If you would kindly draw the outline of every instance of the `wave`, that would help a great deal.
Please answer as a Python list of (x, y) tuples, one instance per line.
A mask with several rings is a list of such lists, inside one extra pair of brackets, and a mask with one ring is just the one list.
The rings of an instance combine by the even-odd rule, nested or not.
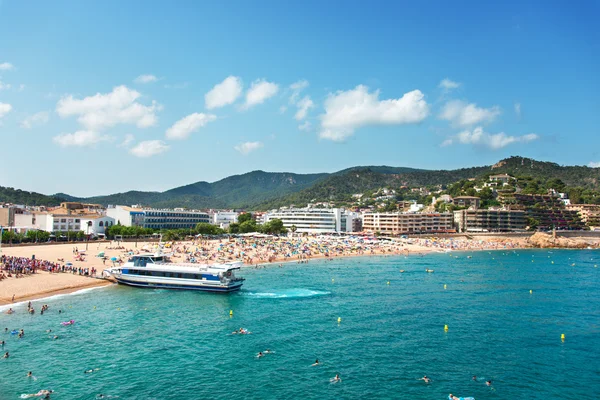
[(303, 298), (328, 295), (331, 293), (327, 291), (322, 291), (307, 289), (275, 289), (268, 292), (240, 292), (241, 295), (256, 298), (268, 298), (272, 299), (293, 298)]
[(30, 302), (35, 303), (44, 301), (45, 302), (51, 300), (55, 300), (59, 298), (71, 296), (76, 295), (80, 295), (94, 290), (106, 288), (111, 286), (110, 284), (106, 286), (97, 286), (89, 288), (84, 288), (73, 292), (57, 294), (48, 296), (49, 297), (38, 298), (30, 300), (26, 300), (4, 305), (0, 305), (0, 312), (6, 311), (10, 308), (14, 308), (21, 305), (26, 305)]

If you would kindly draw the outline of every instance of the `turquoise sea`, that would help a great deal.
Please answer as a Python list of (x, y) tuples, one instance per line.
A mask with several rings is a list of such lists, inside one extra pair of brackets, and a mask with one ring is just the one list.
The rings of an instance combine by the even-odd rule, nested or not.
[[(16, 315), (0, 315), (0, 340), (7, 341), (1, 352), (10, 351), (10, 359), (0, 359), (0, 400), (17, 399), (22, 394), (53, 388), (52, 399), (94, 399), (100, 394), (129, 399), (446, 399), (449, 393), (481, 399), (600, 399), (600, 267), (600, 251), (522, 251), (436, 254), (422, 256), (349, 258), (242, 270), (247, 279), (241, 292), (227, 295), (178, 291), (139, 289), (115, 286), (33, 302), (37, 314), (27, 316), (24, 305), (16, 306)], [(4, 328), (25, 330), (24, 339), (4, 332)], [(249, 335), (230, 335), (241, 326), (253, 332)], [(256, 354), (267, 349), (275, 352), (257, 360)], [(43, 316), (38, 311), (44, 302), (51, 307)], [(433, 380), (429, 385), (418, 379), (425, 374)], [(61, 321), (76, 320), (73, 326), (61, 326)], [(329, 382), (339, 372), (343, 382)], [(30, 370), (37, 380), (25, 377)], [(310, 367), (317, 358), (322, 365)], [(485, 385), (485, 380), (492, 380), (492, 388)]]

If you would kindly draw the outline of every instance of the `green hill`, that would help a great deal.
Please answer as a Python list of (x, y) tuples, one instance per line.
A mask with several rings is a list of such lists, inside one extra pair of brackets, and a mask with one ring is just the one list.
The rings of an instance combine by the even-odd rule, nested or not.
[(449, 184), (462, 180), (473, 178), (486, 178), (490, 175), (506, 173), (517, 177), (528, 176), (539, 179), (559, 179), (569, 186), (590, 189), (600, 189), (600, 168), (591, 168), (584, 166), (563, 166), (550, 162), (544, 162), (522, 157), (511, 157), (492, 165), (451, 170), (429, 170), (384, 166), (353, 167), (330, 174), (326, 173), (314, 174), (276, 173), (255, 171), (244, 174), (231, 176), (212, 183), (202, 181), (161, 192), (132, 191), (103, 196), (79, 198), (62, 193), (48, 196), (42, 194), (0, 187), (0, 202), (34, 205), (56, 205), (62, 201), (80, 201), (104, 204), (123, 205), (140, 204), (157, 207), (172, 208), (176, 207), (199, 208), (239, 208), (263, 210), (291, 204), (301, 206), (310, 202), (331, 201), (349, 201), (352, 195), (385, 187), (423, 187)]

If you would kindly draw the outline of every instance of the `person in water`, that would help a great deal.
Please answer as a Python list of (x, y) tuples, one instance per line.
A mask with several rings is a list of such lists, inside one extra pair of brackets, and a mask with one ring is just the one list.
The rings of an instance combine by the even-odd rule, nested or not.
[(454, 396), (453, 394), (449, 394), (449, 398), (453, 400), (460, 400), (459, 397)]
[(332, 381), (330, 382), (334, 383), (341, 382), (341, 378), (340, 378), (339, 374), (336, 374), (336, 376), (330, 380)]
[(315, 363), (314, 363), (310, 366), (316, 366), (320, 365), (319, 361), (320, 360), (316, 359)]
[(9, 358), (9, 352), (5, 352), (5, 355), (4, 353), (3, 358)]
[(32, 371), (29, 371), (27, 374), (27, 378), (31, 378), (32, 376)]
[(488, 386), (492, 386), (492, 382), (493, 381), (489, 380), (487, 381), (486, 382), (487, 387)]
[(477, 381), (477, 377), (474, 375), (472, 378), (473, 381)]
[(424, 377), (420, 378), (420, 380), (422, 380), (426, 383), (430, 383), (431, 381), (431, 379), (425, 375)]

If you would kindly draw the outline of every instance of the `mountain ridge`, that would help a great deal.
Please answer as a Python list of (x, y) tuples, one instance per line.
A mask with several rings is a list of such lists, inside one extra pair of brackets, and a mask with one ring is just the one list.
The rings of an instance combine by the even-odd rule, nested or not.
[(230, 176), (214, 182), (201, 181), (173, 188), (162, 192), (134, 190), (107, 195), (87, 197), (77, 197), (62, 193), (47, 195), (10, 188), (0, 187), (0, 202), (8, 202), (31, 205), (56, 205), (62, 201), (79, 201), (92, 203), (120, 205), (141, 204), (154, 207), (221, 208), (266, 209), (291, 204), (305, 204), (311, 201), (322, 201), (347, 199), (352, 194), (387, 186), (401, 186), (416, 187), (446, 185), (461, 180), (482, 177), (487, 175), (506, 173), (516, 176), (529, 176), (540, 179), (556, 178), (568, 185), (596, 189), (600, 188), (600, 168), (593, 168), (585, 166), (562, 166), (556, 163), (536, 160), (524, 157), (514, 156), (501, 160), (495, 164), (448, 170), (430, 170), (405, 167), (380, 166), (355, 166), (332, 173), (299, 174), (288, 172), (268, 172), (257, 170)]

